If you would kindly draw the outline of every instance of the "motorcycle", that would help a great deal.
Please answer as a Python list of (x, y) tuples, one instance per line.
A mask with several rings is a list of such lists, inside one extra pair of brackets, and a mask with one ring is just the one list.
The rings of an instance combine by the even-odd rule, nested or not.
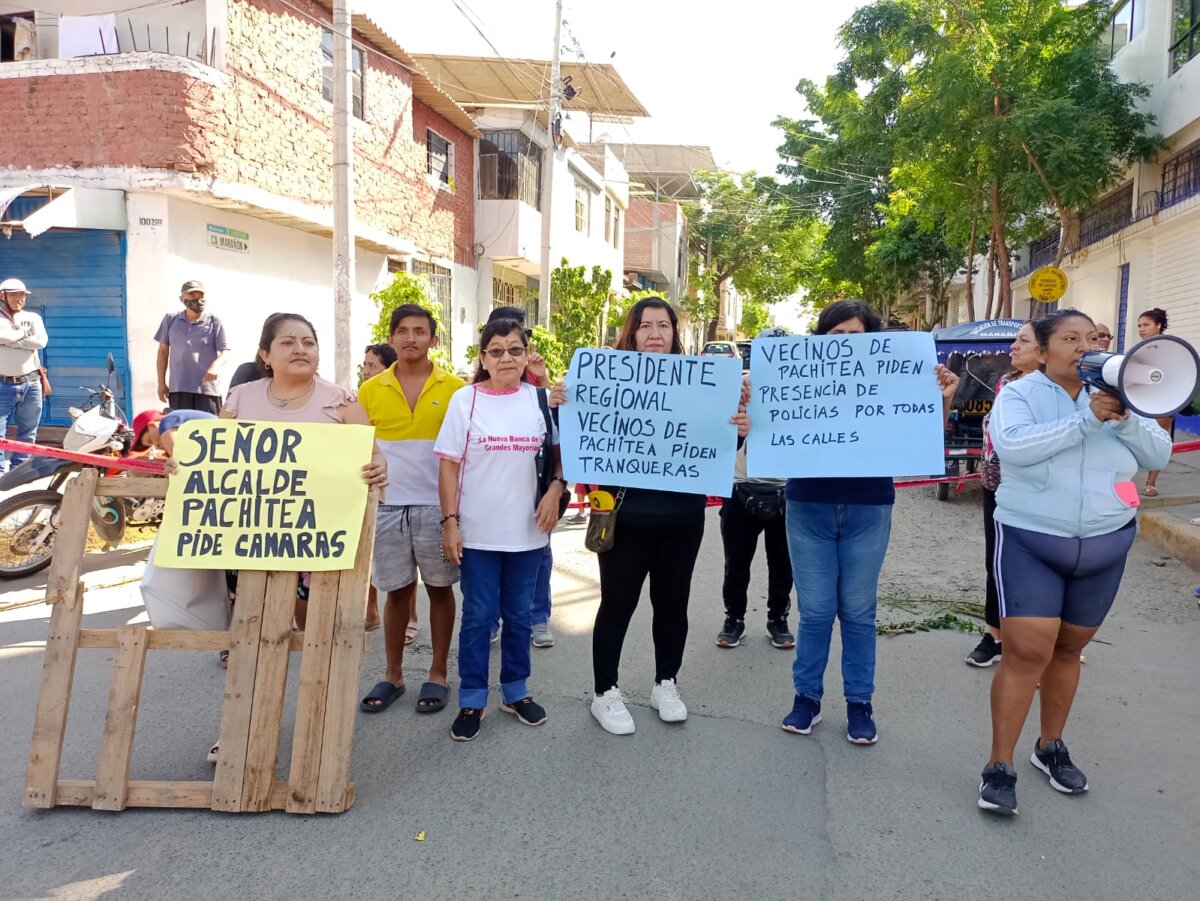
[[(71, 475), (89, 467), (98, 468), (106, 475), (120, 475), (122, 470), (45, 456), (32, 456), (0, 478), (0, 492), (51, 477), (48, 488), (15, 494), (0, 503), (0, 580), (18, 578), (36, 573), (49, 566), (60, 521), (63, 487)], [(90, 397), (84, 408), (70, 408), (73, 423), (62, 441), (64, 450), (120, 457), (128, 455), (134, 436), (118, 411), (111, 386), (104, 384), (94, 389), (82, 388)], [(129, 523), (140, 525), (156, 523), (161, 520), (163, 500), (159, 498), (113, 498), (96, 496), (89, 519), (108, 550), (118, 547)], [(109, 383), (113, 378), (115, 364), (110, 354), (108, 360)]]

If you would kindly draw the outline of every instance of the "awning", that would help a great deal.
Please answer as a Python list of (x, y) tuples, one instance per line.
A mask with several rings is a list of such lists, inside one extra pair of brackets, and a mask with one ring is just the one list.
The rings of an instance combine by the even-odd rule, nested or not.
[(939, 329), (933, 332), (934, 342), (961, 341), (980, 341), (987, 342), (1006, 341), (1011, 342), (1025, 321), (1020, 319), (991, 319), (956, 325)]
[(7, 209), (15, 199), (33, 188), (37, 187), (37, 185), (27, 185), (15, 187), (5, 188), (0, 188), (0, 219), (2, 219)]
[(126, 230), (126, 215), (123, 191), (85, 188), (74, 188), (68, 190), (24, 218), (22, 227), (30, 236), (37, 237), (51, 228)]

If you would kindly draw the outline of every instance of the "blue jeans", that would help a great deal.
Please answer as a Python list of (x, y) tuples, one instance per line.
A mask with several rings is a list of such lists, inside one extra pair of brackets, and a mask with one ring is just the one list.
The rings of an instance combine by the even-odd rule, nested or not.
[(820, 701), (823, 694), (823, 675), (828, 662), (834, 615), (840, 620), (842, 643), (842, 671), (846, 701), (870, 702), (874, 689), (876, 638), (875, 621), (878, 579), (890, 536), (892, 505), (848, 505), (787, 501), (787, 531), (800, 619), (793, 675), (796, 694)]
[(553, 567), (553, 557), (550, 543), (548, 541), (539, 564), (537, 579), (533, 596), (531, 619), (531, 624), (547, 624), (551, 614), (551, 579)]
[(546, 553), (543, 548), (513, 552), (489, 551), (463, 548), (461, 570), (462, 612), (459, 639), (459, 708), (485, 708), (488, 697), (491, 630), (498, 616), (502, 617), (500, 686), (503, 703), (513, 703), (529, 696), (526, 683), (531, 671), (531, 607), (539, 566)]
[[(6, 438), (9, 425), (14, 425), (16, 441), (34, 442), (42, 413), (42, 388), (39, 378), (34, 380), (17, 384), (0, 382), (0, 438)], [(17, 466), (27, 458), (28, 454), (11, 453), (11, 455), (0, 452), (0, 472), (7, 472), (10, 465)]]

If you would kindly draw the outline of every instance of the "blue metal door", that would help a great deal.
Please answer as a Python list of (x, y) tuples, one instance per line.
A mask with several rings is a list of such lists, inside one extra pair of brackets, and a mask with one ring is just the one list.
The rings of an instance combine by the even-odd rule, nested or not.
[(1130, 275), (1130, 263), (1125, 263), (1120, 266), (1120, 280), (1118, 322), (1116, 334), (1117, 344), (1115, 352), (1124, 354), (1125, 346), (1125, 338), (1128, 321), (1128, 306)]
[[(81, 406), (88, 396), (80, 386), (93, 387), (107, 379), (106, 358), (112, 352), (116, 369), (113, 386), (118, 403), (128, 418), (127, 392), (130, 384), (126, 319), (125, 260), (125, 235), (122, 231), (52, 229), (35, 238), (15, 229), (7, 241), (0, 236), (0, 278), (13, 277), (22, 279), (31, 291), (28, 308), (43, 316), (50, 340), (42, 355), (54, 391), (44, 407), (43, 425), (70, 425), (69, 406)], [(20, 219), (16, 205), (26, 198), (19, 198), (10, 209), (9, 218)]]

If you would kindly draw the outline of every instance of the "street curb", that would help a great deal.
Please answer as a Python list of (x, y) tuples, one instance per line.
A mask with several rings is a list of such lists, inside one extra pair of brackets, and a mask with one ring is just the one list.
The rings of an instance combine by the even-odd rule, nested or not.
[(1139, 522), (1141, 534), (1159, 544), (1172, 555), (1195, 570), (1200, 570), (1200, 529), (1179, 520), (1167, 512), (1146, 511), (1141, 514)]
[(1200, 503), (1200, 495), (1191, 495), (1193, 496), (1147, 497), (1140, 498), (1140, 507), (1144, 510)]

